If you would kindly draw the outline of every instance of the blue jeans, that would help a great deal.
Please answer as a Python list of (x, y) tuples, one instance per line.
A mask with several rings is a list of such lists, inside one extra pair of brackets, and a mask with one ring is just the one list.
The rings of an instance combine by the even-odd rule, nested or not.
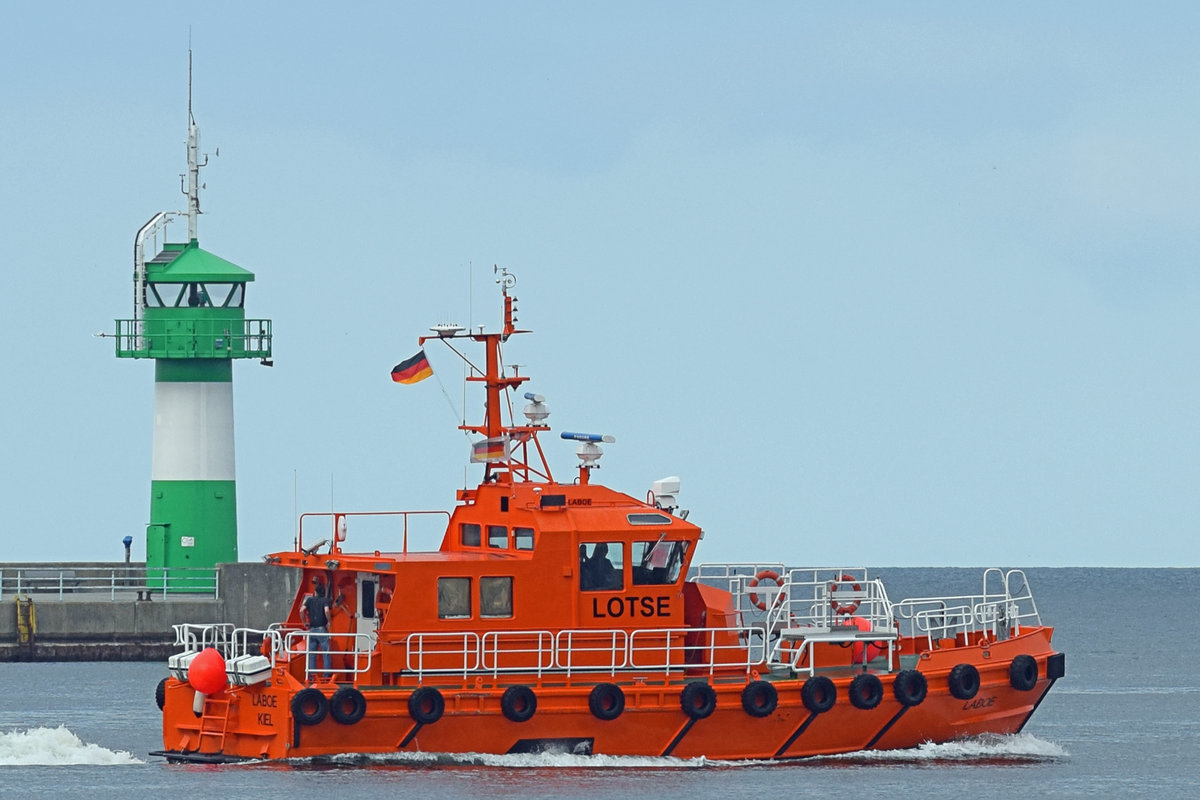
[(308, 639), (308, 666), (310, 674), (317, 670), (316, 662), (318, 654), (322, 656), (324, 673), (329, 673), (331, 669), (330, 640), (326, 627), (312, 627)]

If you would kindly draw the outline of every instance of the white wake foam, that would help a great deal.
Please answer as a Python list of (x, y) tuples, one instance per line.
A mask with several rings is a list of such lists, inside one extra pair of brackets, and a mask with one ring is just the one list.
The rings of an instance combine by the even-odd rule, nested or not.
[(124, 765), (145, 763), (127, 752), (110, 750), (95, 744), (86, 743), (63, 725), (56, 728), (41, 727), (24, 730), (0, 732), (0, 766), (39, 765)]
[(516, 769), (703, 769), (772, 764), (823, 763), (830, 761), (848, 761), (865, 764), (882, 762), (893, 763), (1040, 761), (1068, 757), (1067, 751), (1058, 744), (1039, 739), (1030, 733), (1008, 735), (987, 735), (940, 744), (926, 743), (914, 748), (886, 751), (864, 751), (792, 761), (758, 760), (720, 760), (701, 757), (691, 758), (585, 755), (554, 753), (500, 755), (472, 753), (458, 754), (436, 753), (351, 754), (289, 760), (294, 765), (449, 767), (476, 766)]
[(949, 761), (969, 762), (974, 761), (1017, 761), (1054, 759), (1068, 757), (1068, 752), (1058, 744), (1040, 739), (1028, 733), (1007, 735), (990, 734), (943, 743), (928, 742), (911, 749), (879, 751), (863, 751), (822, 758), (827, 759), (846, 759), (858, 761), (918, 762)]

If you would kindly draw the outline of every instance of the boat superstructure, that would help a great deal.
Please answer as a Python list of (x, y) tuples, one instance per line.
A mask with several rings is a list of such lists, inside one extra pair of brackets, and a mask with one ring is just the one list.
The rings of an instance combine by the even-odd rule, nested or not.
[[(859, 566), (796, 568), (774, 563), (704, 564), (695, 561), (702, 533), (679, 505), (679, 478), (658, 480), (643, 498), (621, 493), (591, 480), (606, 435), (564, 432), (581, 460), (568, 481), (554, 479), (539, 437), (549, 432), (545, 399), (524, 389), (529, 378), (506, 366), (503, 351), (516, 329), (511, 274), (500, 274), (503, 316), (495, 333), (439, 325), (419, 345), (444, 344), (466, 360), (487, 398), (484, 419), (463, 429), (479, 437), (472, 458), (486, 466), (479, 485), (459, 491), (451, 512), (393, 512), (404, 524), (433, 515), (445, 532), (436, 552), (410, 551), (406, 536), (394, 552), (348, 553), (342, 540), (351, 511), (302, 516), (293, 549), (268, 556), (269, 563), (303, 573), (288, 617), (264, 632), (223, 625), (177, 625), (178, 652), (159, 686), (164, 755), (171, 760), (206, 761), (316, 757), (342, 753), (464, 752), (509, 753), (548, 751), (733, 759), (790, 758), (871, 749), (902, 748), (983, 733), (1019, 732), (1064, 670), (1064, 655), (1055, 651), (1022, 571), (986, 570), (976, 595), (890, 600), (882, 580)], [(327, 630), (310, 630), (309, 596), (329, 597)], [(327, 541), (311, 542), (316, 524), (331, 532)], [(477, 365), (463, 351), (481, 346), (485, 357)]]

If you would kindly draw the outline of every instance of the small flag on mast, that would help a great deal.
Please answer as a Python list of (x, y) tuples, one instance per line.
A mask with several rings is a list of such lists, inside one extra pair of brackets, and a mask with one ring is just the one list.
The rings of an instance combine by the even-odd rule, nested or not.
[(472, 445), (472, 463), (487, 463), (503, 461), (508, 457), (508, 436), (502, 436), (485, 439)]
[(419, 382), (433, 375), (432, 369), (422, 348), (417, 354), (395, 366), (390, 373), (393, 381), (405, 384), (411, 384)]

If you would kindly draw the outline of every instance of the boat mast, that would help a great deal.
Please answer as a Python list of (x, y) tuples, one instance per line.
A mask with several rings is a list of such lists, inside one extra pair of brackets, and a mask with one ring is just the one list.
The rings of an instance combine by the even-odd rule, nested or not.
[[(494, 468), (507, 466), (508, 471), (497, 473), (499, 479), (518, 477), (529, 481), (531, 472), (549, 481), (553, 479), (537, 438), (538, 432), (551, 430), (548, 425), (539, 424), (546, 414), (530, 418), (530, 425), (504, 424), (502, 410), (508, 399), (507, 392), (518, 388), (531, 378), (517, 374), (507, 375), (502, 358), (502, 346), (514, 333), (528, 333), (516, 328), (516, 298), (508, 292), (516, 284), (516, 277), (505, 268), (496, 268), (497, 282), (501, 287), (503, 302), (503, 322), (500, 332), (487, 333), (481, 325), (476, 332), (449, 329), (432, 336), (419, 337), (419, 345), (434, 339), (443, 341), (472, 368), (467, 381), (485, 384), (485, 416), (482, 424), (461, 424), (458, 429), (481, 435), (499, 451), (503, 450), (503, 456), (481, 458), (485, 463), (485, 481), (491, 479)], [(482, 372), (447, 340), (466, 337), (483, 345), (485, 352), (485, 363)], [(528, 447), (532, 443), (541, 462), (541, 470), (530, 466)], [(526, 399), (541, 405), (542, 398), (526, 393)]]

